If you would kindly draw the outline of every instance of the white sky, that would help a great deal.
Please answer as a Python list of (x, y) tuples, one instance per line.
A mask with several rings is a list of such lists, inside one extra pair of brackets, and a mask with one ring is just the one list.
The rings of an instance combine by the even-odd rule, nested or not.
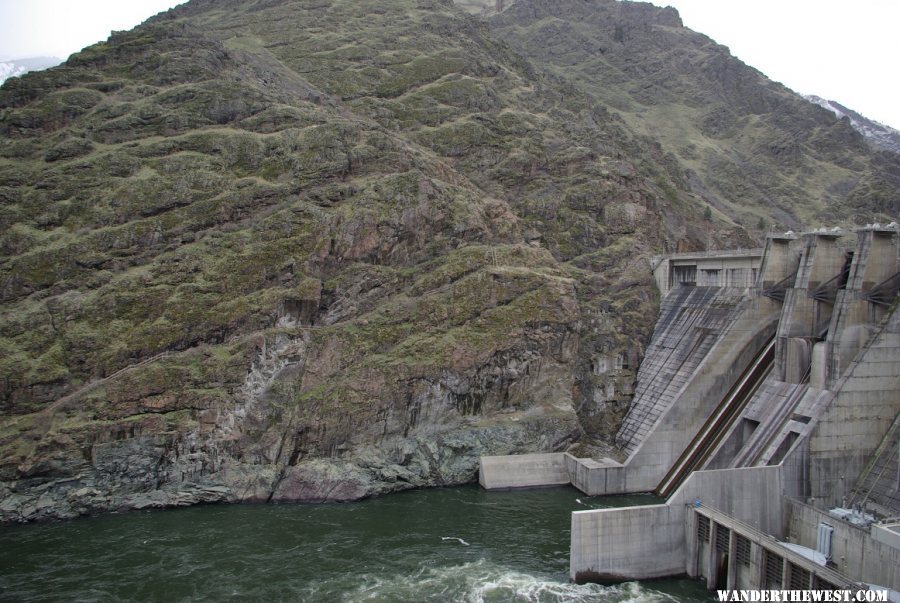
[[(674, 6), (678, 9), (686, 26), (703, 33), (730, 48), (732, 54), (795, 91), (835, 100), (869, 117), (900, 129), (900, 79), (897, 74), (900, 57), (900, 0), (705, 0), (653, 0), (654, 4)], [(182, 3), (178, 0), (0, 0), (0, 59), (50, 55), (64, 58), (86, 46), (107, 38), (112, 30), (130, 29), (152, 15)]]
[(686, 27), (703, 33), (729, 48), (733, 55), (796, 92), (815, 95), (838, 102), (870, 118), (900, 129), (900, 78), (897, 74), (900, 57), (900, 0), (652, 0), (655, 5), (676, 7)]
[(113, 30), (128, 30), (154, 15), (184, 2), (184, 0), (0, 0), (0, 58), (23, 58), (39, 56), (55, 56), (63, 59), (89, 45), (107, 39)]

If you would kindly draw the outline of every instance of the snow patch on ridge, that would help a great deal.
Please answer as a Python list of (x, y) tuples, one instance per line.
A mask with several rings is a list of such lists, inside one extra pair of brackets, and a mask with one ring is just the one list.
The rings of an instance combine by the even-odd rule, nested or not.
[(830, 111), (839, 119), (847, 118), (850, 122), (851, 126), (859, 132), (872, 144), (880, 148), (900, 154), (900, 131), (881, 123), (867, 118), (835, 101), (830, 101), (814, 95), (804, 95), (803, 98)]
[(17, 59), (10, 59), (3, 56), (0, 60), (0, 86), (8, 79), (12, 77), (18, 77), (30, 71), (46, 69), (60, 64), (62, 61), (55, 57), (40, 57)]

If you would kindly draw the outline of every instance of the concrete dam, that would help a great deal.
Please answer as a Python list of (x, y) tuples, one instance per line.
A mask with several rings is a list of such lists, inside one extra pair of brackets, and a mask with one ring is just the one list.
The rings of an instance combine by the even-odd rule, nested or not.
[(489, 489), (571, 484), (588, 495), (653, 492), (665, 498), (664, 504), (572, 512), (571, 523), (570, 576), (573, 580), (608, 582), (682, 575), (704, 578), (709, 588), (828, 589), (874, 585), (900, 591), (900, 313), (896, 312), (900, 282), (900, 231), (893, 225), (869, 225), (850, 234), (837, 229), (768, 236), (765, 249), (673, 255), (653, 259), (654, 274), (663, 297), (654, 334), (638, 372), (634, 399), (615, 439), (624, 457), (595, 459), (560, 453), (481, 458), (480, 484)]

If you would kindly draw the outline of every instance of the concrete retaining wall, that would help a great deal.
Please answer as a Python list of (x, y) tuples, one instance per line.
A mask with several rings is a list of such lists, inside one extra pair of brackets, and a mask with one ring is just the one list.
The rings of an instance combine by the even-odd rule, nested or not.
[(486, 489), (500, 489), (566, 485), (570, 483), (569, 473), (566, 468), (565, 453), (548, 453), (546, 454), (531, 454), (508, 456), (484, 456), (480, 458), (479, 484)]
[(688, 505), (699, 499), (704, 506), (711, 507), (729, 515), (762, 532), (780, 538), (783, 533), (783, 521), (781, 495), (784, 489), (783, 467), (779, 466), (765, 466), (734, 469), (703, 471), (694, 472), (670, 498), (667, 504), (683, 506)]
[(612, 582), (663, 577), (682, 574), (685, 570), (684, 508), (667, 505), (653, 505), (640, 507), (573, 512), (570, 558), (570, 577), (577, 582)]
[(766, 534), (781, 536), (783, 522), (781, 499), (783, 487), (782, 467), (773, 466), (694, 472), (664, 505), (573, 512), (570, 557), (570, 577), (577, 581), (610, 581), (634, 579), (645, 579), (684, 574), (687, 568), (685, 523), (687, 507), (699, 498), (703, 504), (729, 514)]

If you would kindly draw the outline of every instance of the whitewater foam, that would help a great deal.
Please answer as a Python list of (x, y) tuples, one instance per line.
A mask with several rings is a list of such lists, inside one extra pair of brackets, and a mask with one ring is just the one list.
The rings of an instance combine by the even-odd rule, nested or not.
[(348, 599), (355, 601), (394, 601), (398, 602), (431, 601), (470, 603), (516, 602), (527, 603), (594, 603), (599, 601), (613, 603), (656, 603), (674, 601), (672, 597), (634, 583), (611, 586), (592, 584), (579, 585), (549, 576), (535, 575), (517, 571), (483, 559), (459, 565), (422, 569), (414, 575), (377, 576), (373, 575), (358, 576), (363, 583)]

